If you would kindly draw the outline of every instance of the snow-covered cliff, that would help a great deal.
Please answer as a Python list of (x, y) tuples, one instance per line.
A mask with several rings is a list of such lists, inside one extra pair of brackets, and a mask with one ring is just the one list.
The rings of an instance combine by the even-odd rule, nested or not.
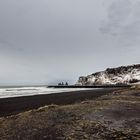
[(76, 84), (77, 85), (102, 85), (119, 84), (136, 84), (140, 83), (140, 64), (136, 64), (138, 65), (124, 66), (123, 66), (116, 68), (109, 68), (104, 71), (98, 72), (92, 74), (87, 76), (83, 76), (79, 77), (79, 79)]

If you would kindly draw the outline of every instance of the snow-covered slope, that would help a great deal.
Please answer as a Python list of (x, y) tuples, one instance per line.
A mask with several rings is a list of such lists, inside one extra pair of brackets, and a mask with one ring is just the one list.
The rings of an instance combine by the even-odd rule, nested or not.
[(83, 76), (79, 77), (79, 79), (76, 84), (77, 85), (102, 85), (119, 84), (139, 84), (140, 82), (140, 64), (136, 64), (138, 65), (124, 66), (123, 66), (116, 68), (109, 68), (104, 71), (99, 72), (95, 73), (92, 74), (87, 76)]

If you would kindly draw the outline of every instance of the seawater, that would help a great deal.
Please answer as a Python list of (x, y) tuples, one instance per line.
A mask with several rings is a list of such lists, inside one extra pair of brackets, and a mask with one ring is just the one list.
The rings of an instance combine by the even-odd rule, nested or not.
[(87, 89), (83, 89), (77, 88), (79, 89), (71, 88), (57, 88), (59, 89), (55, 88), (47, 88), (47, 86), (34, 86), (28, 87), (30, 86), (25, 87), (27, 86), (23, 87), (18, 87), (14, 86), (16, 87), (1, 87), (0, 90), (0, 98), (8, 98), (12, 97), (27, 96), (37, 95), (46, 94), (51, 94), (56, 93), (67, 92), (71, 91), (84, 90), (89, 90)]

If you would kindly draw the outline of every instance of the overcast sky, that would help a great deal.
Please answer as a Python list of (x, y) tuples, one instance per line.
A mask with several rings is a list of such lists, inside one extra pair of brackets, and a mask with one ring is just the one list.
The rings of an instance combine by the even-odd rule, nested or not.
[(66, 80), (71, 83), (75, 83), (79, 76), (90, 74), (97, 71), (106, 69), (108, 67), (115, 67), (123, 65), (136, 64), (140, 62), (140, 0), (1, 0), (0, 3), (0, 85), (17, 84), (45, 84), (56, 83), (62, 80)]

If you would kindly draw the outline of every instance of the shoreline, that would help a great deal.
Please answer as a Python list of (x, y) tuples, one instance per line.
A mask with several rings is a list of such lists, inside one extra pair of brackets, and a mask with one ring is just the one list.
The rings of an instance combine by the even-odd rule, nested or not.
[(0, 117), (3, 117), (13, 115), (26, 111), (33, 109), (34, 109), (38, 108), (42, 106), (54, 104), (59, 105), (63, 105), (72, 104), (78, 102), (85, 101), (83, 100), (95, 99), (103, 95), (105, 95), (110, 93), (121, 88), (107, 88), (103, 89), (86, 90), (76, 91), (72, 91), (59, 93), (47, 94), (40, 95), (26, 96), (19, 97), (5, 98), (1, 98), (0, 101)]

